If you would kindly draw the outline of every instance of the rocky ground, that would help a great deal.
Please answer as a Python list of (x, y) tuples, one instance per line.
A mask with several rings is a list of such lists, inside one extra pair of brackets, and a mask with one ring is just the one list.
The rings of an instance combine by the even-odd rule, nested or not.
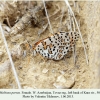
[[(41, 28), (41, 26), (35, 26), (29, 25), (22, 31), (16, 35), (11, 35), (10, 37), (6, 37), (9, 49), (14, 54), (13, 59), (14, 64), (21, 84), (22, 88), (46, 89), (48, 88), (51, 89), (61, 88), (69, 89), (67, 88), (77, 89), (96, 88), (100, 88), (100, 72), (99, 64), (100, 66), (99, 58), (100, 52), (99, 54), (100, 48), (100, 37), (99, 33), (100, 27), (100, 20), (99, 22), (100, 16), (100, 3), (96, 1), (97, 2), (87, 1), (82, 1), (78, 2), (79, 7), (79, 13), (75, 12), (75, 15), (78, 21), (80, 21), (80, 28), (84, 41), (89, 61), (89, 64), (87, 65), (84, 52), (83, 46), (80, 38), (76, 45), (76, 64), (75, 66), (73, 58), (73, 54), (72, 52), (69, 56), (65, 56), (65, 59), (58, 61), (51, 60), (47, 60), (39, 55), (35, 57), (28, 53), (27, 52), (26, 56), (20, 55), (20, 49), (18, 48), (19, 44), (23, 43), (27, 40), (30, 44), (34, 44), (35, 42), (47, 37), (51, 35), (49, 26), (42, 34), (38, 35), (38, 32)], [(5, 47), (2, 37), (1, 33), (0, 36), (0, 84), (0, 88), (17, 88), (17, 85), (11, 67)], [(66, 15), (66, 10), (67, 8), (65, 2), (59, 1), (57, 1), (52, 3), (52, 7), (47, 9), (50, 15), (52, 15), (56, 10), (60, 11), (60, 13), (56, 14), (55, 13), (54, 19), (50, 19), (50, 20), (54, 33), (57, 32), (60, 26), (60, 19), (62, 14), (61, 11), (66, 7), (64, 16), (62, 20), (62, 28), (65, 32), (67, 25), (65, 28), (66, 20), (67, 16)], [(3, 20), (5, 19), (1, 18), (1, 23), (5, 24)], [(71, 2), (73, 10), (78, 10), (78, 9), (74, 8), (72, 3)], [(17, 55), (15, 51), (19, 51), (19, 53)], [(24, 4), (23, 7), (19, 9), (23, 9), (25, 6)], [(2, 12), (0, 12), (1, 17), (2, 16)], [(10, 21), (10, 25), (12, 21)]]

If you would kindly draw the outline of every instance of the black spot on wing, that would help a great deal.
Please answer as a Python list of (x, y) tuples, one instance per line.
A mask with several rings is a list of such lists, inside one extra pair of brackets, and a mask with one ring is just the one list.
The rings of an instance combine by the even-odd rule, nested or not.
[(56, 48), (56, 46), (53, 47)]
[(49, 37), (48, 38), (51, 42), (51, 37)]
[(67, 31), (66, 35), (67, 37), (69, 33)]
[(60, 31), (60, 33), (66, 33), (64, 31)]
[(50, 56), (48, 52), (47, 56), (48, 54), (48, 58)]
[(52, 50), (55, 51), (55, 49)]
[(66, 51), (68, 48), (69, 47), (66, 47)]

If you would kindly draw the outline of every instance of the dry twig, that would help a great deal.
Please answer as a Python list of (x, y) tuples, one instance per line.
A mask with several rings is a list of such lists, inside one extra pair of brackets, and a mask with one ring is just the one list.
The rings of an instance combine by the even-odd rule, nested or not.
[(79, 33), (82, 43), (84, 50), (86, 59), (87, 65), (88, 63), (88, 58), (86, 50), (83, 39), (81, 33), (81, 32), (78, 25), (77, 21), (73, 12), (69, 4), (68, 0), (65, 0), (66, 3), (69, 8), (72, 15), (75, 21), (75, 23), (77, 27)]
[(8, 45), (5, 38), (3, 30), (1, 25), (0, 23), (0, 28), (3, 40), (4, 40), (5, 45), (8, 55), (12, 68), (13, 72), (15, 76), (16, 81), (19, 89), (21, 89), (21, 87), (18, 77), (17, 73), (15, 69), (13, 61), (9, 50)]
[(48, 21), (49, 27), (50, 25), (50, 30), (52, 34), (54, 33), (50, 22), (49, 18), (46, 7), (45, 2), (44, 0), (43, 0), (43, 4), (45, 9), (46, 16)]

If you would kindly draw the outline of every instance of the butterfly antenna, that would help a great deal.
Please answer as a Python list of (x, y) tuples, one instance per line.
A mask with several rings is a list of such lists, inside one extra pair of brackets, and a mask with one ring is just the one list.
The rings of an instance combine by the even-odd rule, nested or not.
[(16, 81), (19, 89), (21, 89), (21, 87), (18, 77), (14, 64), (12, 59), (11, 54), (9, 50), (7, 42), (5, 37), (4, 34), (1, 24), (0, 23), (0, 28), (3, 40), (4, 40), (5, 45), (8, 55), (9, 59), (11, 63), (12, 68)]
[(53, 34), (54, 33), (49, 19), (48, 13), (46, 7), (45, 2), (46, 1), (42, 0), (43, 2), (44, 7), (46, 15), (50, 28), (51, 33)]
[(88, 58), (86, 50), (83, 39), (81, 33), (79, 26), (76, 19), (74, 14), (72, 10), (68, 1), (69, 0), (65, 0), (66, 5), (67, 5), (70, 10), (71, 14), (72, 14), (74, 19), (79, 33), (82, 43), (84, 50), (85, 55), (87, 64), (89, 63), (88, 60)]

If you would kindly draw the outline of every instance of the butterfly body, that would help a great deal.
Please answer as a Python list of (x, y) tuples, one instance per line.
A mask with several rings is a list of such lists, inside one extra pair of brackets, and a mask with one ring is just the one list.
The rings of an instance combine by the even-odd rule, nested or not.
[(49, 58), (47, 59), (59, 60), (63, 58), (68, 52), (68, 51), (72, 51), (72, 49), (75, 44), (75, 42), (78, 38), (79, 34), (75, 32), (59, 32), (57, 33), (56, 33), (53, 35), (37, 42), (33, 45), (33, 55), (36, 55), (38, 53), (42, 55), (44, 57)]

